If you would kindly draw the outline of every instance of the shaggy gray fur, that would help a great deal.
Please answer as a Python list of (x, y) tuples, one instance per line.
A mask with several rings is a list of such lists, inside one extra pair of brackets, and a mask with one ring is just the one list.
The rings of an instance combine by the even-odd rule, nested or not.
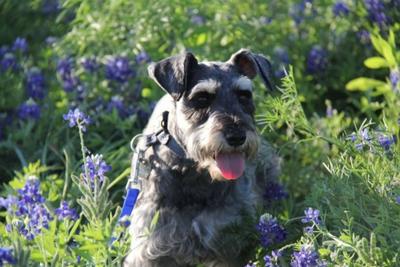
[[(244, 216), (255, 217), (256, 207), (261, 204), (266, 179), (272, 179), (277, 176), (279, 168), (279, 160), (270, 145), (264, 141), (260, 142), (254, 123), (254, 105), (252, 99), (251, 80), (258, 74), (268, 86), (269, 63), (266, 59), (247, 50), (240, 50), (226, 62), (197, 62), (196, 58), (190, 53), (165, 59), (149, 67), (149, 75), (168, 93), (158, 103), (144, 131), (145, 135), (159, 131), (163, 111), (169, 111), (168, 129), (171, 135), (186, 151), (186, 158), (180, 158), (164, 145), (158, 145), (148, 148), (144, 157), (151, 163), (152, 169), (148, 178), (142, 181), (142, 190), (132, 215), (130, 231), (132, 238), (131, 249), (124, 262), (124, 266), (144, 267), (153, 266), (165, 267), (182, 266), (195, 266), (200, 263), (206, 266), (244, 266), (243, 257), (247, 244), (241, 239), (224, 232), (228, 226), (244, 224)], [(246, 165), (244, 174), (236, 180), (225, 180), (219, 172), (214, 159), (216, 153), (238, 151), (245, 155)], [(152, 219), (158, 210), (159, 218), (155, 230), (148, 232)], [(244, 134), (245, 139), (242, 144), (240, 140)]]

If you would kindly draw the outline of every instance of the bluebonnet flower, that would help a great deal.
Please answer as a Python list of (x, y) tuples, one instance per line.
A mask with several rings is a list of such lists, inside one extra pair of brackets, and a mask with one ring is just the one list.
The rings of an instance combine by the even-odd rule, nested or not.
[(39, 105), (35, 103), (32, 99), (31, 99), (22, 104), (17, 108), (18, 117), (23, 120), (35, 119), (36, 120), (40, 118), (41, 111)]
[[(33, 177), (30, 177), (26, 182), (23, 188), (18, 190), (19, 195), (21, 200), (19, 204), (24, 204), (28, 205), (26, 206), (27, 208), (30, 204), (43, 203), (45, 202), (45, 198), (41, 195), (40, 190), (40, 182), (37, 178)], [(22, 205), (21, 205), (24, 210), (26, 208)]]
[(14, 54), (10, 53), (6, 53), (3, 57), (0, 62), (1, 71), (6, 72), (4, 71), (12, 70), (10, 71), (15, 71), (18, 69), (18, 65), (17, 60)]
[(358, 30), (357, 35), (361, 43), (367, 45), (365, 44), (369, 44), (371, 43), (370, 34), (367, 30), (363, 29), (359, 31)]
[(58, 13), (61, 9), (61, 4), (59, 0), (44, 0), (42, 3), (42, 12), (45, 14), (49, 15)]
[(313, 9), (312, 8), (312, 0), (303, 0), (298, 3), (293, 4), (290, 8), (289, 14), (290, 14), (296, 25), (298, 25), (302, 23), (304, 19), (308, 14), (306, 13), (310, 13), (315, 14), (315, 10)]
[(62, 201), (60, 204), (60, 207), (55, 210), (55, 214), (56, 214), (59, 220), (66, 220), (64, 219), (71, 220), (77, 220), (79, 216), (78, 215), (75, 209), (69, 207), (68, 203), (66, 201)]
[(333, 116), (334, 112), (334, 110), (331, 105), (328, 105), (326, 109), (326, 117), (331, 118)]
[(61, 80), (63, 87), (66, 92), (70, 92), (79, 85), (80, 82), (73, 72), (73, 68), (74, 64), (72, 58), (65, 58), (58, 61), (56, 69), (59, 76)]
[(141, 64), (145, 63), (150, 62), (151, 58), (150, 57), (145, 51), (141, 51), (141, 52), (137, 54), (135, 59), (136, 61), (136, 63)]
[(58, 39), (59, 38), (52, 36), (48, 36), (47, 38), (46, 36), (45, 43), (50, 46), (56, 43)]
[(353, 132), (348, 138), (350, 141), (355, 142), (357, 140), (357, 136), (355, 132)]
[(109, 59), (106, 65), (106, 67), (105, 74), (107, 79), (112, 81), (116, 81), (120, 83), (124, 83), (134, 76), (134, 72), (127, 57), (115, 57), (110, 59)]
[(288, 197), (288, 193), (285, 190), (283, 186), (279, 183), (273, 181), (269, 181), (266, 186), (265, 189), (263, 196), (267, 203), (271, 203), (274, 201), (280, 200)]
[(76, 100), (78, 101), (82, 101), (80, 102), (84, 101), (84, 100), (87, 95), (87, 93), (86, 86), (82, 84), (79, 84), (76, 88)]
[(372, 138), (370, 137), (368, 128), (363, 128), (360, 133), (361, 139), (366, 142), (370, 142)]
[(118, 113), (119, 117), (124, 118), (128, 116), (129, 114), (123, 102), (123, 98), (121, 96), (117, 95), (115, 96), (113, 96), (107, 105), (107, 110), (109, 111), (113, 111), (111, 110), (116, 109)]
[(30, 97), (36, 99), (43, 99), (45, 95), (45, 79), (43, 75), (39, 69), (37, 68), (33, 68), (28, 72), (26, 80), (26, 88), (28, 97)]
[(303, 246), (299, 252), (295, 252), (293, 253), (293, 257), (291, 263), (291, 267), (316, 267), (325, 266), (325, 264), (319, 260), (319, 256), (317, 252), (311, 247), (307, 246)]
[(286, 236), (286, 232), (284, 228), (279, 225), (277, 219), (273, 217), (269, 214), (265, 214), (260, 217), (260, 218), (259, 222), (256, 227), (260, 234), (260, 237), (261, 245), (265, 247), (269, 247), (271, 245), (275, 243), (279, 243), (285, 240)]
[(18, 199), (17, 197), (12, 195), (8, 195), (7, 198), (0, 197), (0, 207), (6, 208), (8, 212), (9, 212), (13, 211), (13, 207), (18, 203)]
[(282, 254), (280, 251), (273, 250), (271, 253), (271, 256), (269, 255), (264, 256), (265, 266), (266, 267), (279, 267), (278, 261)]
[(18, 199), (15, 203), (13, 199), (10, 203), (11, 207), (8, 208), (8, 213), (15, 216), (15, 219), (13, 221), (13, 225), (7, 225), (7, 229), (11, 230), (14, 225), (17, 228), (18, 232), (25, 236), (28, 240), (32, 240), (35, 236), (39, 234), (43, 228), (49, 228), (49, 223), (52, 219), (44, 204), (45, 198), (41, 195), (40, 190), (40, 184), (39, 180), (35, 177), (29, 177), (25, 184), (23, 188), (18, 190)]
[(78, 126), (84, 133), (86, 130), (86, 126), (91, 123), (91, 121), (89, 117), (85, 114), (78, 109), (80, 108), (76, 108), (68, 111), (68, 113), (63, 115), (63, 119), (69, 122), (69, 127), (71, 127)]
[(19, 51), (24, 53), (27, 52), (28, 48), (28, 44), (25, 38), (22, 38), (18, 37), (14, 42), (12, 48), (13, 51)]
[(81, 64), (87, 72), (92, 73), (96, 71), (99, 67), (99, 65), (96, 58), (94, 57), (87, 57), (89, 58), (84, 58), (81, 60)]
[(392, 90), (397, 91), (399, 91), (400, 89), (400, 72), (399, 68), (395, 68), (397, 69), (393, 69), (390, 71), (390, 75), (389, 77), (392, 89)]
[(0, 58), (2, 58), (5, 54), (9, 52), (9, 47), (5, 45), (1, 45), (3, 46), (0, 46)]
[(386, 16), (384, 3), (380, 0), (364, 0), (364, 3), (368, 13), (368, 16), (372, 23), (377, 23), (381, 28), (388, 24), (390, 19)]
[(103, 182), (105, 177), (105, 174), (111, 170), (111, 166), (110, 166), (103, 160), (103, 156), (98, 154), (94, 155), (91, 155), (86, 157), (86, 165), (82, 167), (83, 170), (87, 170), (88, 172), (89, 177), (86, 177), (86, 172), (84, 175), (86, 182), (90, 182), (91, 184), (96, 180)]
[(196, 14), (195, 14), (191, 16), (191, 22), (195, 25), (200, 26), (205, 24), (205, 18), (203, 16)]
[(396, 203), (399, 204), (400, 204), (400, 196), (397, 196), (395, 199)]
[(137, 122), (140, 127), (141, 127), (146, 125), (148, 120), (150, 117), (150, 112), (147, 111), (141, 108), (137, 108), (136, 110)]
[(2, 266), (5, 264), (3, 263), (15, 264), (16, 262), (16, 261), (12, 254), (12, 248), (0, 247), (0, 266)]
[(304, 227), (304, 229), (303, 229), (306, 234), (313, 234), (314, 230), (314, 226), (306, 226), (308, 227)]
[(307, 57), (306, 68), (307, 72), (311, 74), (318, 74), (324, 72), (328, 64), (327, 53), (327, 51), (319, 46), (313, 46), (309, 53)]
[(346, 3), (345, 3), (341, 1), (338, 1), (333, 5), (332, 10), (333, 13), (336, 17), (341, 16), (347, 16), (349, 14), (350, 10)]
[(394, 8), (399, 8), (400, 6), (400, 0), (391, 0), (390, 3)]
[(304, 223), (314, 222), (312, 223), (316, 224), (320, 224), (321, 222), (319, 218), (320, 212), (319, 210), (309, 207), (309, 208), (304, 211), (305, 215), (301, 221)]
[(396, 143), (396, 136), (388, 136), (381, 134), (378, 137), (378, 142), (382, 148), (383, 147), (385, 150), (389, 150), (391, 146), (392, 145)]
[(256, 267), (256, 264), (251, 262), (248, 263), (248, 265), (247, 263), (245, 267)]
[(260, 16), (262, 17), (259, 17), (258, 22), (259, 20), (260, 24), (268, 25), (269, 24), (272, 22), (272, 18), (264, 16)]
[(275, 58), (281, 62), (281, 63), (286, 64), (290, 64), (290, 60), (289, 55), (286, 49), (282, 47), (276, 47), (273, 52)]
[(356, 150), (361, 151), (363, 149), (364, 145), (363, 143), (359, 143), (355, 144), (355, 146)]

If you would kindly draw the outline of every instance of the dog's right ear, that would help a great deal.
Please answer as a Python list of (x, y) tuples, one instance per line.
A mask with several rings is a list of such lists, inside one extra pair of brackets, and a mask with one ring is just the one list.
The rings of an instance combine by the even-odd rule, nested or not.
[(187, 53), (167, 58), (156, 63), (152, 63), (148, 68), (148, 72), (150, 77), (165, 91), (171, 95), (175, 101), (178, 101), (187, 89), (189, 76), (190, 74), (190, 70), (198, 64), (197, 60), (192, 53), (187, 52)]

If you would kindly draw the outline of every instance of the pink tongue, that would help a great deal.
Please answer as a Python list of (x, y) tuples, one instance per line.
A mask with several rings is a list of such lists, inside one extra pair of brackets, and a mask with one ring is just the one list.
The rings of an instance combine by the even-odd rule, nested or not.
[(243, 155), (240, 153), (222, 153), (217, 155), (216, 159), (217, 165), (222, 174), (223, 177), (229, 180), (237, 179), (239, 177), (243, 174), (245, 165), (245, 161)]

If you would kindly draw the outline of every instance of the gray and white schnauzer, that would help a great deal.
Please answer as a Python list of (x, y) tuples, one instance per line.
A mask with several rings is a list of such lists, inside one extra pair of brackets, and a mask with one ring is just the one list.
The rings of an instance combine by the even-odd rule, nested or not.
[[(175, 144), (169, 145), (161, 141), (150, 146), (143, 155), (143, 159), (150, 164), (149, 174), (142, 181), (142, 190), (132, 214), (130, 230), (132, 237), (131, 249), (124, 261), (124, 266), (144, 267), (151, 266), (169, 267), (178, 266), (239, 266), (245, 265), (244, 259), (250, 245), (240, 231), (228, 231), (229, 227), (236, 226), (240, 229), (244, 229), (247, 219), (256, 217), (256, 209), (262, 202), (266, 181), (277, 176), (279, 168), (279, 160), (270, 145), (258, 136), (254, 120), (253, 85), (252, 79), (259, 75), (267, 86), (270, 86), (269, 77), (270, 65), (267, 58), (243, 49), (235, 53), (227, 62), (198, 62), (194, 55), (189, 53), (171, 57), (149, 66), (149, 76), (167, 93), (158, 103), (144, 131), (144, 135), (151, 136), (163, 129)], [(156, 213), (159, 217), (156, 225), (150, 226)], [(143, 137), (138, 144), (143, 146), (146, 141)]]

